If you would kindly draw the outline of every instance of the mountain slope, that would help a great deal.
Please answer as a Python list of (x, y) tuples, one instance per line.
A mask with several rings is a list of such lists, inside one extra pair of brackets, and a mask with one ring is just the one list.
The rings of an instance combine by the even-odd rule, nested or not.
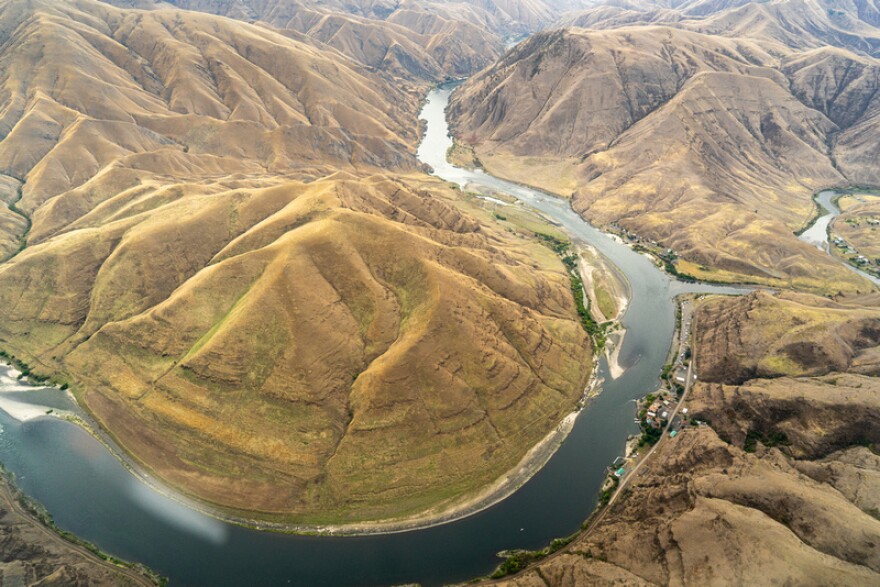
[(8, 40), (0, 53), (0, 201), (0, 244), (11, 258), (0, 264), (0, 347), (44, 374), (70, 384), (84, 406), (135, 459), (175, 487), (244, 517), (322, 523), (396, 518), (456, 504), (505, 474), (578, 403), (591, 371), (590, 342), (576, 314), (568, 274), (555, 253), (528, 234), (508, 232), (462, 194), (423, 174), (416, 159), (418, 87), (365, 67), (319, 41), (212, 15), (171, 9), (127, 10), (92, 0), (0, 2), (0, 29)]
[[(474, 147), (481, 163), (491, 170), (573, 198), (573, 207), (595, 223), (622, 227), (675, 252), (690, 263), (687, 269), (700, 274), (714, 268), (716, 279), (746, 279), (833, 291), (868, 287), (822, 254), (798, 241), (791, 233), (802, 227), (813, 214), (812, 193), (826, 186), (875, 182), (876, 168), (869, 163), (876, 148), (869, 138), (876, 135), (878, 97), (873, 90), (878, 61), (834, 49), (846, 63), (860, 63), (864, 71), (853, 80), (843, 79), (838, 93), (832, 85), (834, 69), (820, 65), (827, 53), (788, 54), (780, 61), (778, 50), (747, 39), (727, 39), (665, 27), (642, 26), (605, 31), (565, 30), (537, 35), (512, 51), (496, 65), (472, 79), (454, 94), (449, 111), (458, 140)], [(806, 95), (818, 87), (837, 100), (834, 113)]]
[(802, 50), (833, 46), (876, 57), (880, 51), (880, 36), (876, 27), (880, 26), (880, 8), (875, 0), (848, 0), (843, 2), (824, 0), (773, 0), (768, 2), (699, 0), (680, 2), (602, 2), (583, 11), (574, 11), (563, 16), (556, 24), (560, 26), (574, 26), (586, 28), (609, 29), (638, 25), (666, 25), (711, 35), (735, 38), (748, 38), (771, 45)]
[[(876, 295), (833, 302), (814, 296), (785, 294), (777, 298), (760, 291), (742, 298), (719, 298), (703, 301), (697, 308), (694, 327), (696, 359), (701, 374), (687, 402), (692, 418), (710, 423), (686, 428), (663, 442), (593, 531), (575, 540), (565, 553), (501, 584), (521, 587), (590, 584), (755, 584), (844, 585), (877, 583), (880, 565), (877, 554), (880, 471), (877, 441), (880, 436), (880, 386), (877, 378), (854, 373), (859, 364), (814, 362), (781, 378), (778, 371), (757, 372), (772, 378), (743, 380), (739, 371), (714, 368), (729, 353), (738, 359), (770, 364), (776, 349), (814, 346), (837, 354), (836, 336), (846, 339), (845, 347), (860, 339), (862, 348), (878, 350)], [(822, 323), (830, 314), (833, 325), (826, 329)], [(760, 332), (765, 346), (754, 349)]]
[(291, 36), (312, 38), (335, 48), (367, 67), (397, 76), (422, 82), (437, 82), (449, 77), (465, 77), (491, 64), (502, 52), (506, 38), (537, 30), (553, 21), (565, 10), (584, 7), (584, 3), (577, 0), (472, 0), (455, 2), (414, 0), (402, 3), (386, 2), (322, 2), (287, 0), (237, 0), (232, 2), (213, 0), (144, 0), (133, 3), (126, 0), (113, 0), (113, 4), (149, 9), (175, 7), (214, 14), (268, 26)]

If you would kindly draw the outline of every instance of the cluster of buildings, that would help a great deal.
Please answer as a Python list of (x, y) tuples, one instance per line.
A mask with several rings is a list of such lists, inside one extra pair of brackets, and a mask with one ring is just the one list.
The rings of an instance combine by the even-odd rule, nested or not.
[[(645, 416), (644, 421), (648, 427), (658, 430), (664, 427), (669, 420), (672, 413), (678, 400), (671, 393), (664, 390), (658, 393), (651, 403), (645, 407)], [(680, 428), (683, 422), (683, 416), (687, 414), (687, 408), (683, 408), (680, 413), (675, 415), (672, 421), (671, 430), (676, 430)]]
[[(839, 236), (834, 236), (832, 239), (833, 244), (841, 250), (844, 255), (853, 256), (850, 261), (858, 265), (866, 266), (871, 263), (871, 260), (864, 255), (861, 254), (850, 244), (846, 240)], [(868, 223), (880, 225), (880, 220), (871, 218)]]

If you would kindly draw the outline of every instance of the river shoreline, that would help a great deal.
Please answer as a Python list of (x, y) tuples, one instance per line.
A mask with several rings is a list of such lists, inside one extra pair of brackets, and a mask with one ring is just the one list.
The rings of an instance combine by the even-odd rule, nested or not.
[[(489, 485), (461, 498), (447, 507), (437, 506), (424, 512), (403, 518), (340, 524), (304, 524), (266, 521), (227, 513), (221, 508), (166, 484), (120, 445), (97, 421), (73, 393), (54, 385), (48, 385), (22, 378), (22, 384), (36, 389), (51, 389), (63, 393), (83, 413), (20, 402), (0, 396), (0, 409), (19, 422), (30, 421), (40, 418), (55, 418), (75, 425), (87, 433), (103, 446), (132, 476), (159, 495), (215, 520), (254, 530), (309, 536), (367, 536), (417, 531), (455, 522), (484, 511), (511, 496), (543, 468), (570, 434), (578, 417), (600, 391), (602, 382), (597, 373), (600, 355), (593, 357), (589, 379), (575, 410), (566, 415), (546, 436), (528, 450), (517, 464)], [(15, 365), (5, 360), (0, 360), (0, 366), (8, 368), (12, 378), (20, 374)], [(27, 390), (13, 392), (27, 394)]]
[[(869, 188), (850, 187), (839, 189), (831, 188), (822, 190), (814, 194), (813, 201), (816, 207), (816, 214), (809, 224), (799, 231), (794, 233), (800, 241), (814, 246), (842, 265), (870, 282), (876, 287), (880, 287), (880, 278), (862, 269), (846, 258), (835, 254), (831, 242), (831, 228), (837, 217), (843, 213), (839, 206), (840, 199), (848, 195), (867, 194), (877, 191)], [(812, 233), (817, 231), (821, 232), (821, 236)]]
[[(557, 198), (479, 174), (472, 181), (504, 193), (549, 217), (575, 241), (589, 242), (627, 277), (631, 300), (620, 321), (627, 334), (613, 349), (626, 369), (617, 380), (610, 377), (601, 354), (592, 357), (593, 372), (584, 402), (590, 408), (576, 410), (526, 455), (535, 470), (493, 488), (496, 497), (482, 502), (474, 495), (446, 509), (445, 519), (433, 512), (435, 523), (427, 524), (423, 514), (409, 518), (335, 527), (327, 525), (270, 524), (212, 509), (164, 487), (122, 450), (111, 449), (115, 442), (102, 442), (100, 426), (85, 429), (110, 451), (108, 455), (87, 438), (88, 449), (112, 463), (116, 476), (92, 477), (79, 484), (79, 494), (68, 484), (82, 471), (80, 455), (69, 450), (71, 431), (82, 441), (81, 427), (33, 426), (29, 437), (16, 436), (21, 451), (10, 453), (51, 511), (65, 514), (62, 526), (132, 560), (141, 560), (183, 584), (240, 585), (250, 583), (279, 584), (292, 577), (301, 583), (330, 587), (418, 583), (430, 586), (447, 584), (485, 573), (500, 550), (535, 547), (571, 533), (596, 509), (594, 498), (608, 465), (625, 447), (627, 435), (633, 431), (631, 402), (656, 386), (657, 379), (673, 338), (674, 322), (672, 299), (680, 292), (704, 291), (738, 293), (735, 288), (681, 283), (658, 269), (650, 260), (589, 224)], [(187, 517), (172, 527), (135, 507), (142, 503), (123, 497), (135, 485), (168, 496), (202, 516), (229, 522), (216, 540), (195, 540), (187, 525), (196, 526), (204, 521)], [(446, 131), (436, 106), (444, 99), (443, 92), (430, 95), (425, 104), (433, 125), (419, 158), (442, 170), (441, 178), (453, 182), (470, 177), (443, 165)], [(88, 506), (103, 489), (114, 503), (102, 511)], [(321, 535), (314, 539), (279, 534)], [(53, 463), (49, 470), (40, 470), (40, 463)], [(273, 532), (251, 532), (235, 526)], [(129, 483), (132, 475), (142, 482)], [(460, 507), (457, 516), (447, 513)]]

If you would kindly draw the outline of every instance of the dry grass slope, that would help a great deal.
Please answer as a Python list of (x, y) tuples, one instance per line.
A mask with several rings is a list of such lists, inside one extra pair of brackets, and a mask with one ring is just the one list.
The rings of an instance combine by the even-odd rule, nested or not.
[(475, 148), (477, 157), (490, 170), (573, 198), (573, 207), (596, 224), (620, 226), (671, 248), (688, 263), (681, 268), (711, 279), (738, 280), (827, 292), (869, 290), (870, 286), (792, 235), (813, 216), (812, 193), (827, 186), (876, 183), (877, 116), (880, 100), (876, 91), (880, 65), (877, 59), (834, 46), (801, 51), (766, 40), (761, 34), (725, 37), (671, 27), (643, 23), (606, 30), (565, 29), (536, 35), (468, 82), (453, 96), (450, 112), (458, 140)]
[(0, 246), (7, 255), (17, 251), (29, 217), (28, 247), (0, 266), (0, 347), (71, 384), (82, 401), (133, 456), (178, 488), (245, 516), (326, 523), (397, 517), (448, 504), (494, 481), (513, 466), (577, 404), (591, 369), (589, 340), (578, 323), (565, 269), (552, 251), (518, 234), (507, 232), (450, 188), (421, 174), (415, 158), (419, 87), (374, 70), (313, 38), (213, 15), (172, 9), (128, 10), (92, 0), (0, 2), (0, 30), (7, 40), (0, 55)]

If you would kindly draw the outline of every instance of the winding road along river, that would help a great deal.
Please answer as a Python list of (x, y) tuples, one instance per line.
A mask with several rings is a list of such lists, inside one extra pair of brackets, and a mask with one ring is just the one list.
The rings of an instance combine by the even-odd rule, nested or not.
[[(624, 371), (617, 379), (611, 378), (604, 358), (597, 374), (605, 380), (602, 392), (581, 413), (569, 437), (541, 471), (513, 495), (494, 506), (462, 520), (427, 529), (396, 534), (355, 537), (294, 536), (260, 532), (217, 521), (160, 495), (131, 474), (99, 443), (79, 427), (57, 418), (39, 417), (19, 421), (0, 409), (0, 461), (16, 474), (21, 488), (46, 506), (60, 527), (74, 532), (116, 556), (145, 563), (171, 579), (172, 586), (306, 585), (310, 586), (385, 585), (418, 582), (429, 586), (461, 581), (489, 572), (499, 563), (495, 553), (509, 548), (540, 549), (553, 538), (573, 533), (594, 508), (606, 465), (623, 452), (627, 435), (635, 432), (633, 400), (655, 390), (674, 330), (674, 295), (687, 292), (742, 293), (742, 289), (676, 282), (655, 267), (650, 260), (585, 223), (563, 200), (482, 173), (455, 168), (445, 161), (446, 149), (451, 145), (444, 113), (450, 90), (432, 90), (422, 113), (429, 125), (418, 155), (442, 178), (464, 185), (474, 184), (509, 194), (558, 222), (575, 240), (591, 244), (616, 265), (630, 282), (631, 300), (622, 321), (627, 331), (618, 356)], [(0, 399), (13, 414), (32, 416), (46, 410), (22, 403), (76, 411), (76, 405), (58, 390), (25, 390), (6, 369), (0, 369)]]

